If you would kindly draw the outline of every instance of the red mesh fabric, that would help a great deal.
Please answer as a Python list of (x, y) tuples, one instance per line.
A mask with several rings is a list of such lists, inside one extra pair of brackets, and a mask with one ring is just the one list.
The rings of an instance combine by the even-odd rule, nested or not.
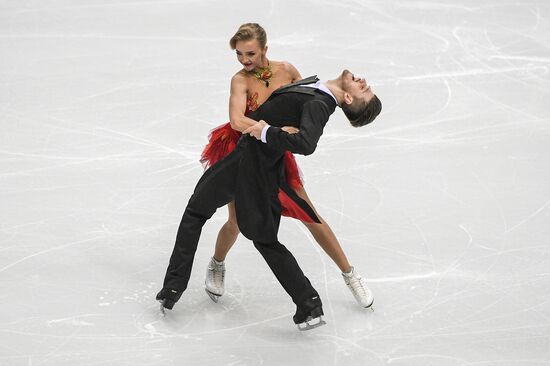
[[(206, 169), (226, 156), (235, 149), (241, 134), (241, 133), (233, 129), (229, 122), (212, 130), (209, 136), (209, 140), (201, 155), (200, 161)], [(290, 188), (295, 190), (300, 189), (303, 185), (299, 169), (294, 156), (290, 151), (285, 151), (284, 161), (286, 180)], [(283, 192), (279, 190), (279, 198), (281, 202), (283, 216), (295, 218), (302, 221), (313, 222), (309, 216), (287, 195)]]
[(208, 138), (209, 142), (205, 147), (201, 155), (200, 161), (206, 169), (226, 156), (234, 150), (241, 135), (241, 133), (231, 128), (229, 121), (211, 131)]

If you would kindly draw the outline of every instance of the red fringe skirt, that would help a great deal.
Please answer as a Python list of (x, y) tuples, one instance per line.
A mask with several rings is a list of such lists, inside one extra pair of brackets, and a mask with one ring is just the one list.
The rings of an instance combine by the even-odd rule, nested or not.
[[(201, 155), (200, 161), (206, 169), (225, 157), (234, 150), (242, 133), (232, 129), (230, 123), (228, 122), (212, 130), (209, 136), (208, 143), (205, 147)], [(285, 174), (288, 185), (295, 190), (302, 188), (303, 184), (301, 177), (300, 172), (293, 154), (286, 150), (284, 158)], [(292, 200), (283, 192), (279, 190), (279, 198), (281, 202), (283, 216), (293, 217), (302, 221), (313, 222), (313, 220)]]

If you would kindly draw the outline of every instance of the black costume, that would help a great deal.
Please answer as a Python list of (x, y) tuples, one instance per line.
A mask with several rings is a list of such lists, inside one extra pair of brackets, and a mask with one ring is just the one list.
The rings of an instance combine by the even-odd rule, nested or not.
[[(262, 255), (281, 284), (297, 305), (318, 298), (318, 294), (305, 276), (291, 253), (277, 239), (281, 208), (278, 196), (279, 188), (293, 199), (314, 221), (320, 222), (312, 208), (289, 188), (284, 178), (283, 156), (285, 149), (298, 154), (308, 155), (314, 152), (325, 125), (337, 106), (333, 97), (320, 90), (303, 86), (317, 81), (317, 77), (311, 77), (278, 89), (249, 117), (255, 120), (264, 120), (271, 126), (267, 132), (267, 144), (247, 135), (243, 135), (234, 151), (205, 171), (196, 186), (181, 220), (162, 290), (157, 299), (169, 299), (168, 305), (173, 305), (187, 287), (202, 227), (218, 208), (234, 200), (239, 228), (245, 237), (253, 241), (255, 246)], [(279, 129), (285, 125), (291, 125), (300, 129), (299, 133), (289, 134)]]

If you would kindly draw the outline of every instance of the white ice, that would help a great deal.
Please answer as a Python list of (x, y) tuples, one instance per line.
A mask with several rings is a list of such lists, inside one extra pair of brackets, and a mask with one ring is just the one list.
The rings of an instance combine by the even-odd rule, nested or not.
[[(254, 365), (535, 366), (550, 365), (550, 71), (550, 4), (546, 1), (403, 1), (282, 1), (0, 0), (0, 366), (131, 365)], [(360, 129), (350, 127), (340, 109), (334, 114), (314, 155), (298, 158), (310, 198), (337, 235), (355, 269), (366, 277), (375, 295), (375, 313), (356, 306), (335, 264), (325, 255), (301, 223), (283, 219), (279, 238), (294, 254), (323, 299), (327, 325), (307, 333), (297, 331), (292, 321), (294, 306), (251, 243), (241, 236), (227, 259), (227, 294), (215, 305), (203, 291), (204, 270), (212, 252), (218, 229), (226, 220), (226, 210), (222, 208), (204, 228), (189, 288), (174, 309), (161, 319), (154, 296), (160, 288), (181, 215), (203, 168), (197, 161), (210, 129), (226, 121), (230, 78), (240, 67), (227, 42), (240, 23), (257, 21), (268, 30), (269, 58), (290, 61), (306, 76), (317, 74), (325, 80), (335, 76), (345, 67), (367, 78), (383, 102), (384, 110), (375, 123)]]

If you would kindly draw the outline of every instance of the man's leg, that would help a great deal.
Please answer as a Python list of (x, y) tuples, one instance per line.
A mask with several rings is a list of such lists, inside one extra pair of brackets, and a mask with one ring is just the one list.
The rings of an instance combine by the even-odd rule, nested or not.
[(166, 273), (163, 285), (163, 289), (157, 296), (157, 300), (169, 299), (173, 303), (177, 302), (182, 293), (187, 287), (191, 272), (193, 261), (203, 225), (215, 212), (217, 208), (224, 206), (234, 198), (235, 180), (239, 156), (235, 153), (230, 155), (207, 170), (200, 179), (188, 203), (179, 226), (174, 247)]
[(323, 314), (322, 303), (318, 294), (300, 268), (293, 255), (280, 242), (268, 243), (262, 243), (254, 241), (254, 245), (262, 255), (285, 290), (291, 297), (297, 308), (293, 320), (300, 330), (309, 330), (327, 323), (322, 319)]
[[(285, 290), (291, 297), (297, 308), (296, 313), (293, 318), (294, 321), (300, 330), (307, 330), (321, 325), (326, 324), (322, 319), (323, 312), (322, 307), (322, 303), (318, 294), (302, 271), (292, 253), (283, 245), (279, 242), (266, 243), (254, 241), (255, 246), (265, 259), (274, 274)], [(280, 221), (280, 213), (281, 211), (280, 202), (277, 195), (273, 195), (271, 201), (277, 232)], [(317, 320), (316, 325), (308, 323), (313, 319)]]
[(265, 243), (254, 241), (254, 245), (264, 258), (274, 274), (285, 290), (289, 294), (296, 305), (301, 304), (305, 299), (318, 296), (318, 294), (302, 271), (292, 253), (283, 245), (279, 242)]

